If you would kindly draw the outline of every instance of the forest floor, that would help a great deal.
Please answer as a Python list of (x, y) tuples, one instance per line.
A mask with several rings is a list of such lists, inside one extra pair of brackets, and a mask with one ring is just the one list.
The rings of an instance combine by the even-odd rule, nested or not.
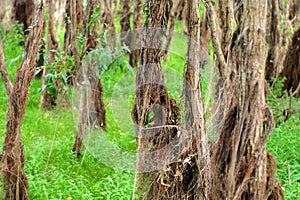
[[(105, 101), (107, 112), (108, 126), (104, 134), (97, 137), (91, 133), (92, 142), (85, 145), (82, 158), (76, 159), (72, 152), (76, 131), (76, 109), (59, 107), (51, 111), (45, 111), (40, 106), (41, 91), (42, 85), (41, 80), (34, 80), (31, 90), (30, 98), (22, 131), (27, 161), (25, 167), (30, 186), (29, 192), (31, 199), (108, 199), (120, 200), (125, 199), (131, 199), (134, 186), (134, 157), (136, 149), (136, 144), (133, 125), (131, 121), (130, 112), (134, 96), (134, 73), (130, 72), (125, 73), (119, 71), (115, 73), (103, 75), (103, 81), (105, 93)], [(298, 113), (286, 121), (277, 126), (267, 145), (268, 150), (276, 157), (278, 168), (277, 178), (285, 191), (286, 199), (299, 199), (300, 195), (300, 114)], [(169, 61), (164, 63), (164, 69), (166, 76), (166, 84), (171, 96), (179, 101), (182, 87), (182, 75), (185, 59), (184, 49), (186, 45), (182, 44), (187, 40), (176, 38), (173, 46), (172, 55)], [(15, 72), (21, 61), (22, 57), (23, 47), (18, 44), (21, 38), (18, 34), (2, 34), (3, 38), (6, 61), (10, 76), (13, 80)], [(7, 105), (7, 94), (1, 81), (0, 84), (0, 144), (3, 144), (5, 137)], [(203, 85), (205, 100), (205, 106), (209, 109), (212, 95), (210, 90), (212, 78), (209, 70), (203, 71)], [(270, 96), (269, 101), (275, 114), (283, 110), (282, 105), (274, 98)], [(293, 106), (300, 108), (300, 101), (293, 100)], [(288, 105), (288, 99), (280, 98), (284, 105)], [(101, 149), (96, 149), (97, 144)]]

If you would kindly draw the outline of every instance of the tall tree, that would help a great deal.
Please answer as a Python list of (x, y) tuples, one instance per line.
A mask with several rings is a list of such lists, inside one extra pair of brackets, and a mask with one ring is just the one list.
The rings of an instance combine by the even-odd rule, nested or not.
[[(168, 146), (177, 133), (177, 128), (173, 128), (178, 124), (179, 109), (174, 99), (169, 97), (162, 71), (161, 60), (161, 55), (162, 39), (165, 33), (167, 26), (171, 9), (172, 2), (169, 0), (158, 1), (154, 0), (147, 0), (145, 4), (146, 8), (145, 11), (146, 19), (143, 31), (141, 54), (141, 66), (138, 68), (136, 78), (136, 98), (132, 114), (133, 120), (137, 126), (136, 133), (138, 140), (138, 149), (139, 155), (137, 163), (137, 174), (139, 198), (154, 199), (167, 199), (174, 194), (176, 187), (169, 188), (166, 184), (163, 183), (164, 175), (163, 165), (168, 165), (167, 152), (162, 150)], [(159, 179), (161, 181), (155, 181)]]
[(33, 20), (32, 29), (29, 34), (27, 42), (25, 46), (25, 52), (23, 60), (17, 72), (13, 87), (5, 69), (4, 61), (4, 57), (2, 49), (2, 42), (0, 41), (0, 61), (3, 80), (8, 90), (9, 98), (9, 104), (8, 109), (6, 135), (4, 147), (5, 154), (2, 158), (2, 170), (4, 185), (5, 195), (4, 199), (29, 199), (28, 192), (28, 182), (24, 170), (25, 161), (24, 146), (22, 139), (22, 125), (25, 115), (26, 106), (28, 102), (30, 86), (34, 77), (36, 66), (35, 60), (37, 56), (39, 48), (37, 48), (44, 33), (44, 12), (42, 0), (41, 3), (37, 4), (35, 8), (35, 14)]
[[(266, 53), (266, 40), (265, 36), (266, 18), (266, 11), (267, 1), (253, 0), (245, 0), (239, 10), (237, 21), (238, 29), (237, 36), (232, 45), (229, 43), (228, 47), (222, 50), (218, 41), (215, 15), (211, 2), (208, 2), (211, 20), (210, 21), (214, 46), (220, 64), (219, 69), (224, 85), (224, 89), (227, 97), (224, 123), (214, 149), (211, 161), (212, 162), (213, 182), (211, 196), (212, 199), (279, 199), (283, 197), (282, 190), (275, 180), (276, 163), (272, 155), (266, 152), (266, 142), (272, 133), (274, 128), (274, 124), (271, 112), (266, 102), (264, 90), (264, 85)], [(233, 27), (228, 22), (224, 26)], [(232, 3), (229, 10), (233, 11)]]
[[(181, 196), (180, 199), (188, 199), (190, 195), (187, 191), (194, 190), (192, 196), (198, 199), (209, 199), (211, 173), (210, 170), (210, 156), (208, 144), (208, 135), (206, 130), (206, 126), (204, 114), (205, 113), (202, 99), (203, 101), (201, 82), (201, 70), (206, 63), (206, 55), (203, 53), (201, 44), (200, 15), (199, 11), (200, 9), (200, 0), (188, 0), (188, 23), (189, 31), (188, 29), (189, 37), (187, 58), (186, 71), (185, 69), (183, 92), (184, 108), (185, 128), (191, 138), (195, 138), (195, 148), (194, 152), (197, 152), (196, 164), (197, 168), (190, 176), (197, 177), (196, 182), (190, 185), (194, 188), (188, 188), (186, 191), (187, 196)], [(198, 187), (195, 187), (196, 183)]]
[[(48, 24), (48, 35), (47, 44), (48, 58), (48, 62), (50, 65), (55, 62), (55, 54), (61, 52), (60, 42), (56, 32), (55, 25), (56, 19), (55, 21), (54, 15), (55, 7), (54, 0), (49, 0), (48, 3), (48, 17), (49, 15)], [(57, 102), (56, 103), (57, 97), (57, 93), (55, 94), (50, 94), (47, 88), (46, 87), (41, 98), (41, 104), (44, 109), (49, 110), (55, 106)], [(43, 77), (50, 72), (46, 69), (44, 69), (43, 72)], [(48, 80), (43, 80), (43, 89), (46, 84)], [(58, 85), (58, 82), (54, 83)], [(61, 69), (56, 69), (59, 70)]]
[[(73, 151), (78, 158), (81, 155), (83, 139), (86, 134), (87, 127), (92, 128), (96, 128), (98, 127), (105, 128), (107, 124), (106, 121), (106, 112), (103, 101), (104, 89), (101, 80), (101, 73), (98, 74), (99, 69), (96, 68), (100, 66), (95, 66), (95, 63), (91, 62), (86, 62), (86, 66), (80, 66), (79, 73), (77, 77), (77, 82), (82, 83), (83, 80), (87, 80), (87, 87), (89, 88), (84, 88), (81, 97), (82, 107), (80, 111), (80, 121), (77, 127), (76, 135), (76, 139), (73, 147)], [(87, 5), (84, 25), (85, 27), (85, 35), (86, 41), (80, 63), (84, 60), (84, 56), (97, 47), (99, 42), (97, 41), (99, 35), (97, 31), (99, 24), (94, 18), (96, 15), (96, 9), (99, 8), (99, 0), (89, 0)], [(91, 56), (100, 56), (94, 54)]]

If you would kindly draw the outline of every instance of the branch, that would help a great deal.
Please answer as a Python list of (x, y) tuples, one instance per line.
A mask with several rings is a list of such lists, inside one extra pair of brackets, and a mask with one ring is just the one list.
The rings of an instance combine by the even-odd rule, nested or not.
[(2, 39), (0, 36), (0, 72), (2, 76), (2, 79), (7, 91), (9, 97), (11, 95), (13, 88), (11, 81), (8, 75), (7, 69), (4, 59), (4, 55), (3, 48)]
[(207, 11), (210, 17), (208, 19), (211, 30), (212, 41), (219, 64), (219, 69), (221, 76), (223, 78), (224, 82), (227, 78), (226, 74), (227, 66), (223, 52), (221, 48), (221, 42), (219, 41), (218, 34), (217, 26), (216, 21), (216, 16), (212, 3), (209, 1), (205, 1), (207, 2), (204, 2), (207, 9)]

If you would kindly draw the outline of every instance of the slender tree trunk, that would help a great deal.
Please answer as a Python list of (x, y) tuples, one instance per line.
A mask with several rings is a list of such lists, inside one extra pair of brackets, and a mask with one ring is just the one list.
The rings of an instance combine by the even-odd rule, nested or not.
[(142, 6), (144, 1), (142, 0), (137, 0), (132, 4), (134, 5), (133, 20), (133, 31), (131, 35), (130, 46), (131, 53), (129, 62), (132, 67), (136, 66), (140, 60), (141, 39), (142, 35), (143, 17), (143, 8)]
[(294, 34), (292, 41), (288, 49), (286, 57), (284, 63), (284, 68), (280, 74), (280, 78), (286, 77), (284, 84), (283, 90), (287, 90), (289, 92), (296, 92), (294, 96), (300, 98), (300, 93), (299, 89), (298, 92), (296, 91), (299, 86), (300, 82), (300, 27)]
[[(219, 67), (221, 76), (225, 85), (224, 89), (227, 94), (231, 93), (231, 98), (226, 101), (228, 109), (226, 110), (225, 121), (213, 152), (212, 159), (213, 182), (211, 195), (210, 199), (251, 199), (255, 200), (272, 199), (279, 199), (284, 196), (282, 190), (275, 180), (276, 164), (272, 155), (266, 152), (266, 143), (273, 131), (274, 127), (274, 123), (271, 112), (266, 102), (264, 90), (264, 86), (266, 51), (266, 41), (264, 28), (266, 27), (266, 12), (267, 1), (253, 0), (246, 0), (243, 4), (238, 25), (239, 32), (235, 41), (231, 48), (222, 51), (217, 41), (215, 32), (216, 28), (213, 23), (214, 19), (212, 21), (212, 35), (214, 39), (214, 46), (219, 55), (217, 55), (220, 63), (223, 63)], [(228, 56), (228, 62), (224, 62), (226, 53)], [(209, 7), (212, 8), (211, 2)]]
[[(85, 134), (86, 136), (86, 131), (87, 127), (92, 128), (99, 128), (97, 127), (105, 128), (107, 124), (106, 119), (106, 112), (103, 100), (104, 90), (103, 86), (101, 82), (101, 74), (97, 74), (97, 66), (91, 65), (81, 67), (79, 76), (77, 78), (81, 76), (87, 80), (88, 80), (88, 91), (84, 89), (82, 99), (82, 103), (83, 107), (80, 111), (80, 121), (77, 127), (76, 138), (75, 143), (73, 147), (73, 151), (77, 157), (80, 157), (82, 149), (82, 145)], [(85, 22), (85, 37), (87, 38), (86, 43), (83, 49), (83, 57), (90, 51), (98, 47), (98, 43), (97, 39), (98, 37), (97, 29), (100, 25), (95, 21), (92, 22), (96, 7), (99, 7), (99, 2), (96, 0), (89, 0), (86, 11)], [(84, 80), (75, 80), (80, 83)], [(93, 23), (92, 27), (88, 26)], [(84, 57), (80, 58), (84, 60)]]
[(101, 18), (100, 20), (102, 25), (101, 30), (103, 31), (107, 30), (109, 35), (109, 41), (112, 46), (115, 47), (117, 46), (117, 41), (116, 34), (117, 36), (116, 28), (115, 17), (117, 9), (116, 10), (118, 1), (114, 0), (102, 0), (101, 2), (100, 0), (101, 14)]
[(130, 7), (130, 0), (123, 0), (121, 1), (122, 11), (122, 15), (120, 20), (121, 28), (121, 33), (120, 37), (121, 45), (125, 45), (129, 47), (130, 45), (130, 14), (131, 16)]
[[(28, 192), (28, 182), (24, 170), (25, 161), (24, 146), (21, 133), (22, 125), (25, 115), (26, 106), (28, 102), (30, 85), (34, 77), (36, 65), (35, 59), (38, 53), (38, 46), (43, 35), (44, 21), (43, 3), (41, 3), (35, 7), (35, 15), (33, 21), (33, 27), (29, 34), (29, 38), (25, 46), (26, 51), (24, 55), (23, 61), (17, 72), (16, 78), (13, 87), (9, 93), (9, 108), (7, 116), (7, 124), (6, 137), (4, 147), (5, 152), (2, 158), (2, 169), (4, 184), (5, 195), (4, 199), (29, 199)], [(9, 88), (12, 86), (9, 83)]]
[[(57, 54), (51, 50), (55, 50), (57, 53), (61, 52), (60, 42), (55, 29), (55, 23), (56, 21), (54, 17), (54, 13), (55, 9), (54, 0), (49, 0), (48, 5), (48, 17), (49, 15), (48, 24), (48, 37), (47, 44), (48, 58), (48, 62), (51, 66), (51, 63), (55, 62), (55, 54)], [(56, 106), (57, 102), (56, 103), (57, 98), (57, 94), (53, 95), (49, 94), (48, 89), (46, 88), (43, 93), (42, 97), (41, 98), (41, 104), (44, 109), (49, 110)], [(43, 72), (43, 77), (45, 77), (45, 75), (49, 73), (48, 69), (44, 69)], [(47, 84), (47, 80), (43, 80), (43, 89), (46, 84)]]
[(71, 11), (70, 4), (71, 0), (66, 0), (65, 15), (65, 26), (64, 43), (64, 49), (65, 55), (69, 55), (71, 54), (70, 51), (71, 39)]
[(277, 78), (279, 75), (284, 59), (285, 52), (282, 39), (283, 30), (281, 28), (281, 22), (280, 18), (282, 13), (280, 9), (280, 7), (284, 7), (279, 5), (280, 1), (279, 3), (280, 0), (272, 0), (270, 11), (271, 18), (270, 23), (267, 24), (270, 26), (269, 31), (269, 37), (270, 49), (268, 53), (267, 61), (266, 66), (266, 80), (270, 83), (272, 83), (272, 78)]
[[(210, 156), (208, 144), (208, 137), (206, 129), (206, 125), (204, 115), (205, 112), (202, 100), (201, 73), (201, 69), (205, 65), (206, 55), (201, 53), (200, 38), (201, 38), (200, 33), (200, 0), (188, 0), (188, 14), (189, 40), (187, 58), (187, 65), (184, 77), (183, 98), (185, 105), (185, 128), (190, 135), (195, 138), (197, 157), (196, 159), (197, 173), (194, 172), (193, 176), (197, 176), (196, 183), (190, 185), (198, 185), (194, 188), (194, 192), (193, 196), (198, 199), (209, 199), (211, 173), (210, 170)], [(191, 195), (187, 195), (186, 200)], [(189, 188), (188, 190), (193, 190), (193, 188)]]

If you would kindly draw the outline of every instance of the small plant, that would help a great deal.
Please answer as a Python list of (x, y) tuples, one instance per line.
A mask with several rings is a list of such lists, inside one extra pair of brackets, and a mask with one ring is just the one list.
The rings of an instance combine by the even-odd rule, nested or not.
[(75, 63), (73, 57), (69, 56), (65, 57), (64, 53), (61, 53), (55, 50), (51, 50), (50, 52), (55, 54), (55, 59), (53, 62), (49, 62), (49, 60), (47, 56), (46, 55), (45, 63), (46, 67), (42, 67), (35, 72), (38, 73), (43, 69), (47, 71), (47, 73), (44, 77), (45, 84), (41, 90), (43, 92), (44, 92), (46, 88), (48, 92), (51, 96), (57, 96), (57, 99), (60, 100), (63, 98), (67, 100), (68, 102), (70, 99), (70, 87), (68, 81), (72, 76), (71, 73), (72, 69), (75, 67)]

